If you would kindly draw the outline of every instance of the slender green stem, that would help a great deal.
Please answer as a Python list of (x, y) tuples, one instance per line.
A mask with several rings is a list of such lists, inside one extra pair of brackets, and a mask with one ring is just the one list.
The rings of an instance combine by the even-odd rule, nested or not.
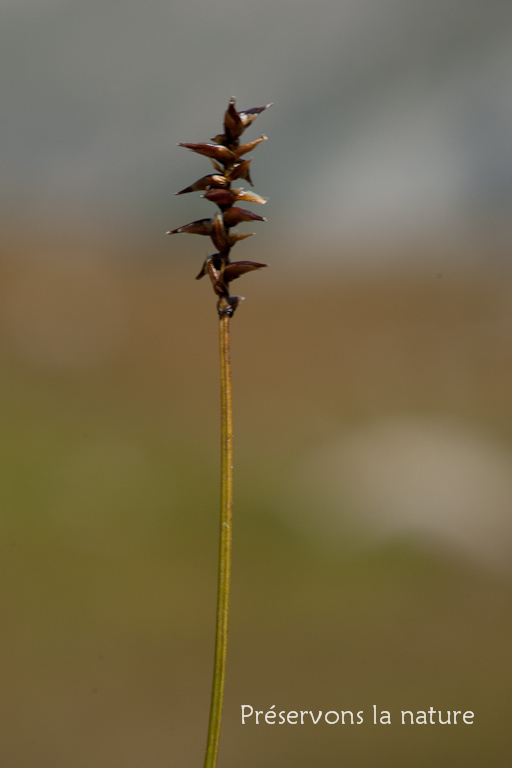
[(221, 510), (216, 634), (214, 671), (207, 746), (204, 768), (216, 768), (221, 722), (225, 680), (228, 632), (230, 585), (231, 573), (232, 521), (233, 486), (233, 437), (230, 350), (229, 315), (221, 315), (220, 320), (220, 362), (221, 384)]

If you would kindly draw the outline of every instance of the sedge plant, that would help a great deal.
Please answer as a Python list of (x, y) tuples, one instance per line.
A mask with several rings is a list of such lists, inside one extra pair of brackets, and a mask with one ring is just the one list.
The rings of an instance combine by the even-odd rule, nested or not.
[(232, 228), (242, 222), (265, 221), (264, 217), (238, 205), (239, 202), (264, 204), (267, 200), (248, 190), (232, 186), (236, 182), (245, 181), (252, 186), (250, 167), (252, 159), (242, 159), (265, 139), (265, 135), (247, 144), (240, 144), (240, 137), (257, 116), (272, 105), (238, 111), (232, 97), (224, 116), (224, 132), (205, 143), (179, 143), (183, 147), (210, 158), (214, 172), (205, 176), (176, 194), (203, 191), (202, 197), (216, 205), (218, 210), (212, 217), (200, 219), (173, 230), (167, 234), (187, 233), (208, 236), (217, 251), (206, 258), (197, 279), (208, 275), (217, 298), (217, 311), (219, 319), (219, 342), (221, 401), (221, 486), (217, 613), (213, 680), (209, 724), (204, 768), (216, 768), (225, 684), (231, 573), (233, 483), (233, 432), (230, 348), (230, 322), (243, 297), (230, 294), (230, 283), (247, 273), (268, 265), (250, 261), (230, 261), (231, 249), (240, 241), (255, 233), (241, 234)]

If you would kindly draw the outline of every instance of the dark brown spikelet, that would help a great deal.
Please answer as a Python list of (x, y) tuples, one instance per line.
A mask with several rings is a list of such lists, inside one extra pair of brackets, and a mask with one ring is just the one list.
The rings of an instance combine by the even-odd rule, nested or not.
[(182, 226), (174, 230), (167, 232), (168, 234), (184, 233), (206, 235), (212, 235), (214, 219), (201, 219)]
[(219, 189), (226, 188), (229, 183), (225, 177), (219, 174), (210, 174), (200, 179), (190, 186), (176, 193), (177, 196), (195, 191), (199, 191), (213, 188), (214, 189)]
[(236, 198), (232, 190), (226, 189), (209, 189), (202, 197), (210, 201), (216, 203), (220, 207), (228, 207), (232, 205)]
[(264, 111), (273, 104), (241, 111), (236, 110), (235, 99), (231, 98), (224, 116), (224, 133), (216, 135), (210, 142), (196, 143), (182, 143), (178, 145), (209, 158), (213, 164), (215, 173), (205, 176), (176, 194), (183, 194), (196, 191), (204, 191), (202, 197), (218, 206), (219, 210), (212, 218), (198, 220), (172, 230), (168, 234), (186, 233), (210, 236), (217, 252), (206, 259), (197, 279), (209, 275), (215, 293), (218, 297), (218, 311), (220, 315), (232, 316), (243, 297), (229, 295), (229, 283), (247, 273), (268, 266), (262, 263), (245, 261), (230, 262), (230, 250), (239, 242), (255, 233), (242, 234), (230, 232), (231, 228), (242, 222), (265, 221), (265, 218), (249, 210), (235, 205), (237, 201), (262, 204), (266, 202), (265, 198), (240, 188), (232, 188), (231, 183), (239, 178), (252, 185), (249, 169), (251, 159), (240, 159), (266, 139), (266, 135), (241, 146), (239, 139), (247, 127)]
[(224, 164), (231, 162), (236, 158), (235, 154), (225, 146), (215, 143), (200, 143), (196, 144), (192, 143), (180, 143), (179, 145), (197, 153), (204, 155)]
[(224, 212), (224, 221), (226, 226), (229, 227), (235, 226), (241, 222), (254, 221), (265, 221), (265, 218), (247, 209), (232, 206)]
[(232, 262), (224, 268), (224, 278), (226, 282), (230, 282), (248, 272), (269, 266), (267, 264), (247, 261), (242, 261), (238, 262)]

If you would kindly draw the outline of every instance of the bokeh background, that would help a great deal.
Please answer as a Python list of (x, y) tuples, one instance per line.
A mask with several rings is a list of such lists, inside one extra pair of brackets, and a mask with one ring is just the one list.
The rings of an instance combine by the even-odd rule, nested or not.
[[(512, 483), (512, 278), (510, 265), (512, 182), (512, 6), (504, 0), (241, 0), (145, 0), (1, 0), (0, 59), (2, 63), (0, 316), (1, 506), (0, 763), (11, 768), (127, 768), (202, 765), (209, 702), (215, 613), (218, 497), (218, 374), (215, 302), (209, 284), (193, 281), (207, 250), (204, 239), (163, 233), (207, 214), (211, 206), (196, 195), (174, 198), (173, 193), (208, 172), (208, 161), (176, 147), (178, 141), (204, 141), (220, 131), (223, 110), (233, 94), (241, 108), (276, 102), (245, 135), (271, 137), (253, 153), (255, 190), (269, 198), (257, 237), (238, 245), (236, 257), (270, 262), (272, 268), (245, 277), (239, 288), (246, 298), (233, 323), (236, 492), (231, 642), (220, 766), (246, 768), (504, 766), (510, 766)], [(241, 726), (240, 705), (261, 709), (364, 710), (361, 726)], [(474, 726), (400, 726), (399, 711), (474, 710)], [(392, 713), (390, 726), (371, 725), (372, 705)]]

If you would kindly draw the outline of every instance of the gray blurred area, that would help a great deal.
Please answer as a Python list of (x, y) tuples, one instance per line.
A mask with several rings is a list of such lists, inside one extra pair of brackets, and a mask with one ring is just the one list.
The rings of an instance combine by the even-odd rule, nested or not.
[(259, 149), (257, 183), (272, 200), (273, 214), (269, 231), (301, 243), (318, 244), (319, 234), (332, 245), (341, 239), (407, 239), (419, 232), (435, 238), (442, 229), (507, 230), (512, 189), (512, 24), (510, 3), (499, 0), (412, 0), (305, 1), (236, 3), (229, 0), (176, 2), (117, 0), (107, 3), (64, 0), (4, 0), (1, 11), (2, 119), (2, 195), (23, 219), (29, 213), (78, 225), (89, 218), (97, 226), (149, 231), (173, 210), (170, 201), (175, 182), (181, 189), (202, 162), (175, 148), (176, 141), (203, 141), (219, 131), (219, 108), (234, 94), (242, 107), (275, 101), (275, 110), (255, 125), (272, 136), (272, 142)]
[[(510, 720), (512, 616), (512, 280), (510, 268), (512, 181), (512, 4), (495, 0), (367, 0), (272, 2), (4, 0), (0, 2), (1, 122), (0, 389), (0, 765), (9, 768), (127, 768), (201, 765), (207, 725), (214, 637), (219, 480), (217, 323), (211, 286), (194, 280), (208, 250), (208, 239), (164, 232), (211, 213), (211, 204), (194, 195), (173, 195), (210, 170), (208, 161), (175, 145), (207, 140), (219, 132), (230, 95), (241, 108), (275, 102), (250, 128), (248, 139), (269, 135), (253, 154), (254, 191), (269, 198), (255, 237), (239, 244), (233, 256), (271, 264), (234, 285), (247, 298), (232, 321), (235, 422), (235, 507), (232, 617), (225, 713), (218, 768), (433, 768), (509, 768), (512, 747)], [(362, 710), (363, 725), (241, 725), (241, 704), (260, 710)], [(474, 711), (474, 725), (400, 725), (400, 710)], [(391, 712), (391, 725), (372, 725), (373, 707)]]

